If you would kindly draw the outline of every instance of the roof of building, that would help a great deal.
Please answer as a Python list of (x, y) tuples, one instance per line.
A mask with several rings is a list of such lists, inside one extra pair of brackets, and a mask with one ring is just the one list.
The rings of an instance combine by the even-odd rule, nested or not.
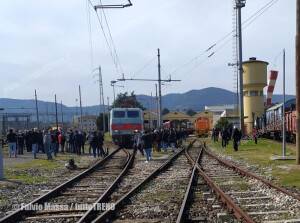
[(249, 57), (249, 60), (243, 62), (243, 64), (252, 63), (263, 63), (268, 65), (269, 63), (265, 61), (259, 60), (258, 61), (255, 57), (251, 57), (250, 59)]
[(175, 112), (171, 112), (163, 116), (163, 119), (166, 120), (180, 120), (187, 119), (191, 119), (192, 117), (182, 112), (177, 112), (177, 111)]
[(209, 106), (205, 106), (205, 110), (207, 111), (218, 112), (223, 111), (227, 109), (233, 109), (237, 106), (233, 104), (228, 104), (230, 105), (219, 105)]

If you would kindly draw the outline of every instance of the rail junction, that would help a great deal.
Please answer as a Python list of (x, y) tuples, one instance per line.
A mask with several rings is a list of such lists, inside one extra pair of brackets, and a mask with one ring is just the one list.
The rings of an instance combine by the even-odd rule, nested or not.
[[(90, 168), (19, 209), (8, 214), (0, 222), (109, 222), (245, 222), (249, 223), (256, 222), (276, 223), (293, 222), (300, 222), (300, 196), (285, 189), (277, 186), (266, 180), (257, 173), (252, 173), (212, 153), (201, 140), (193, 138), (188, 138), (186, 145), (167, 157), (153, 161), (147, 164), (140, 160), (136, 150), (116, 149), (104, 159), (100, 160)], [(46, 205), (60, 207), (65, 205), (66, 209), (33, 210), (29, 208), (35, 207)]]

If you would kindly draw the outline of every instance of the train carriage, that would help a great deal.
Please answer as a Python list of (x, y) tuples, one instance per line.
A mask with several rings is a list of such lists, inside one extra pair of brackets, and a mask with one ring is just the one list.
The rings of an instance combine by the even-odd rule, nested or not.
[[(260, 134), (268, 138), (278, 140), (282, 139), (282, 119), (283, 107), (283, 103), (281, 103), (273, 106), (267, 109), (265, 113), (262, 117), (258, 118), (256, 122), (256, 126), (259, 130)], [(288, 142), (290, 142), (295, 143), (296, 125), (295, 101), (295, 100), (296, 99), (292, 99), (286, 102), (284, 114), (286, 131), (286, 138)]]
[(115, 108), (111, 110), (110, 115), (110, 131), (112, 138), (113, 142), (118, 145), (126, 148), (130, 148), (132, 145), (134, 132), (135, 130), (142, 131), (144, 130), (143, 123), (144, 123), (143, 116), (143, 112), (141, 109), (137, 108)]

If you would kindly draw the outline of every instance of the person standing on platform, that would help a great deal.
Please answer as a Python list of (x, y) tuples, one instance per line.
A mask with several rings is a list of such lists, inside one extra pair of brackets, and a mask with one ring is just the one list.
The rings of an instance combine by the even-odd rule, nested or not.
[(153, 135), (150, 133), (146, 131), (145, 130), (145, 134), (142, 137), (144, 149), (146, 154), (146, 163), (148, 163), (151, 159), (152, 155), (151, 152), (152, 154), (152, 149)]
[(82, 137), (82, 143), (81, 147), (83, 155), (85, 152), (85, 144), (87, 139), (87, 135), (84, 131), (81, 133)]
[(139, 150), (142, 155), (144, 156), (144, 154), (142, 146), (142, 139), (141, 139), (142, 137), (141, 132), (140, 134), (139, 130), (135, 130), (134, 133), (134, 143), (133, 145), (135, 149)]
[(105, 157), (104, 148), (103, 150), (104, 140), (104, 133), (100, 132), (99, 131), (98, 140), (98, 151), (97, 149), (98, 156), (99, 158), (99, 155), (103, 157)]
[[(94, 158), (96, 158), (96, 155), (97, 153), (96, 153), (98, 149), (99, 140), (97, 134), (96, 130), (94, 133), (93, 131), (93, 133), (89, 135), (89, 139), (90, 147), (92, 150)], [(98, 155), (99, 157), (99, 152), (98, 150)]]
[(234, 127), (233, 134), (233, 143), (234, 151), (238, 151), (239, 141), (240, 143), (241, 137), (241, 133), (238, 128)]
[(24, 154), (23, 150), (24, 152), (24, 134), (21, 132), (20, 131), (17, 137), (18, 151), (19, 156), (20, 155), (23, 155)]
[(228, 131), (227, 133), (227, 129), (224, 128), (221, 132), (222, 140), (222, 147), (225, 148), (226, 148), (227, 144), (228, 135), (227, 136)]
[(253, 139), (256, 145), (258, 142), (258, 132), (256, 128), (253, 128)]
[(52, 147), (52, 141), (51, 132), (49, 129), (44, 135), (43, 140), (44, 150), (47, 156), (47, 159), (50, 160), (52, 159), (52, 154), (51, 156), (52, 150), (51, 145)]
[(175, 148), (177, 147), (177, 134), (175, 129), (170, 129), (169, 137), (168, 142), (169, 140), (169, 144), (172, 149), (173, 152), (175, 152)]
[(17, 136), (13, 131), (13, 129), (10, 129), (8, 134), (7, 135), (6, 140), (8, 144), (9, 150), (9, 156), (11, 159), (12, 155), (16, 158), (17, 156), (17, 152), (16, 148), (17, 144)]
[(38, 134), (37, 129), (34, 129), (32, 133), (32, 141), (31, 139), (32, 145), (32, 151), (34, 159), (37, 159), (37, 156), (36, 155), (38, 151), (38, 146), (39, 138)]

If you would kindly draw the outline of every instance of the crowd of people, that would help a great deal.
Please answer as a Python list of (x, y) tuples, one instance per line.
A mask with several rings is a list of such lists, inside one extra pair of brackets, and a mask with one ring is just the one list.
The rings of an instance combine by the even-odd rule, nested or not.
[(223, 128), (222, 130), (216, 129), (214, 128), (212, 131), (212, 139), (214, 142), (218, 141), (219, 138), (221, 138), (222, 142), (222, 144), (221, 142), (223, 148), (226, 148), (229, 143), (230, 140), (233, 140), (233, 145), (234, 151), (238, 151), (238, 147), (242, 138), (242, 134), (240, 130), (234, 126), (233, 127)]
[(106, 154), (103, 149), (104, 139), (104, 135), (101, 131), (97, 132), (96, 131), (88, 133), (81, 131), (76, 130), (74, 131), (71, 129), (66, 132), (62, 130), (53, 130), (49, 128), (48, 130), (39, 130), (35, 128), (31, 130), (25, 131), (16, 131), (16, 132), (12, 129), (10, 129), (6, 137), (6, 143), (8, 144), (9, 152), (9, 157), (16, 157), (19, 155), (23, 155), (25, 148), (27, 152), (32, 152), (34, 160), (37, 158), (37, 153), (43, 153), (47, 155), (47, 159), (51, 159), (59, 153), (72, 153), (80, 155), (86, 153), (85, 148), (87, 141), (89, 145), (88, 154), (95, 156), (105, 156)]
[(146, 155), (146, 162), (149, 162), (152, 158), (152, 150), (159, 152), (162, 150), (166, 152), (167, 152), (168, 147), (169, 148), (174, 152), (177, 148), (181, 146), (182, 142), (186, 139), (188, 135), (187, 131), (183, 130), (177, 130), (173, 128), (169, 129), (158, 129), (150, 131), (147, 130), (143, 132), (136, 130), (134, 136), (134, 148), (138, 149), (141, 153), (142, 155)]

